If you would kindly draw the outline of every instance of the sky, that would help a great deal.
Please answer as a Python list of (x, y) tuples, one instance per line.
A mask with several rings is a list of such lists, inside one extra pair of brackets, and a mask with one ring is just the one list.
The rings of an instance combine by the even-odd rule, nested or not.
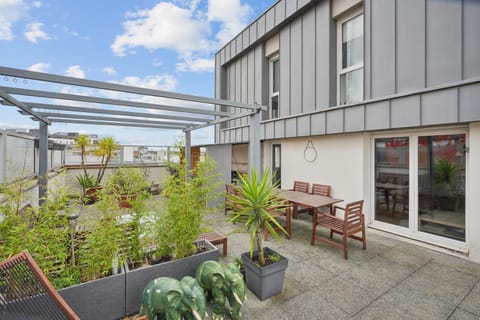
[[(167, 1), (139, 0), (0, 0), (0, 65), (3, 66), (101, 81), (105, 81), (209, 97), (214, 97), (214, 54), (252, 21), (277, 1), (275, 0), (171, 0)], [(181, 138), (178, 132), (163, 130), (65, 124), (56, 123), (49, 127), (49, 133), (66, 132), (96, 133), (102, 136), (113, 136), (119, 143), (129, 145), (171, 145)], [(0, 129), (13, 128), (38, 128), (38, 123), (18, 113), (14, 107), (0, 106)], [(213, 143), (213, 127), (192, 131), (192, 145)], [(0, 77), (0, 86), (11, 86), (16, 79)], [(25, 88), (30, 84), (25, 81)]]

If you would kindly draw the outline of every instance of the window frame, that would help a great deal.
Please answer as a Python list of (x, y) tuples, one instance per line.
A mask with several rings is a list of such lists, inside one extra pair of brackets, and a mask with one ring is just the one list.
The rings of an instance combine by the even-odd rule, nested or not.
[[(275, 62), (279, 63), (280, 59), (280, 57), (278, 53), (275, 54), (269, 57), (269, 118), (272, 119), (278, 118), (280, 116), (279, 111), (280, 100), (279, 97), (280, 88), (278, 88), (278, 91), (273, 92), (274, 82), (274, 70), (273, 66)], [(276, 97), (277, 99), (277, 114), (274, 118), (273, 110), (272, 101), (272, 99)], [(279, 74), (276, 76), (278, 77), (281, 75)], [(279, 71), (280, 69), (280, 64), (279, 66)]]
[[(364, 70), (365, 50), (363, 50), (363, 57), (362, 62), (346, 68), (342, 68), (342, 58), (343, 50), (342, 46), (343, 42), (343, 32), (342, 28), (343, 24), (348, 22), (359, 16), (364, 14), (363, 8), (359, 8), (343, 16), (337, 20), (337, 80), (337, 105), (345, 105), (358, 102), (357, 101), (351, 102), (341, 103), (341, 91), (340, 82), (341, 76), (352, 72), (358, 70), (362, 69), (362, 97), (360, 101), (364, 100), (365, 94), (364, 85), (365, 83)], [(364, 16), (363, 18), (363, 31), (364, 45), (365, 43), (365, 29)]]

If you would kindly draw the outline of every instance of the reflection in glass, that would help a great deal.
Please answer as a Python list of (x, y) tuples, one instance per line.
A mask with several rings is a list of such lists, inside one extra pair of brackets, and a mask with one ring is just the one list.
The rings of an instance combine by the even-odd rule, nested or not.
[(419, 230), (425, 232), (458, 240), (465, 241), (465, 134), (422, 136), (418, 138), (418, 176)]
[(273, 118), (277, 118), (279, 117), (278, 108), (278, 95), (271, 97), (271, 117)]
[(363, 100), (363, 68), (361, 68), (356, 70), (346, 73), (340, 75), (340, 104), (345, 104), (354, 103)]
[(347, 68), (356, 64), (363, 62), (363, 15), (360, 15), (342, 24), (342, 68)]
[(399, 137), (397, 138), (387, 138), (375, 139), (375, 220), (399, 226), (405, 227), (409, 227), (409, 196), (409, 137)]
[(278, 92), (279, 92), (280, 78), (280, 65), (279, 60), (276, 60), (272, 62), (273, 68), (273, 76), (272, 74), (273, 80), (273, 86), (272, 91), (273, 93)]

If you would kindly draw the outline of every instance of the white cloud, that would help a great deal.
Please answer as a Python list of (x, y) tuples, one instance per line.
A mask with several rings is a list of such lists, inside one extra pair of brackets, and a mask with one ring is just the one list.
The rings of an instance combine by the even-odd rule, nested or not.
[(208, 0), (208, 10), (207, 14), (209, 21), (215, 21), (221, 23), (221, 28), (216, 35), (216, 38), (219, 42), (220, 47), (236, 35), (246, 26), (248, 17), (251, 12), (251, 8), (247, 5), (242, 5), (240, 0), (231, 0), (227, 1), (223, 0)]
[(12, 40), (13, 38), (12, 28), (13, 24), (20, 20), (28, 9), (28, 6), (21, 0), (0, 0), (0, 40)]
[(187, 72), (187, 71), (194, 72), (213, 72), (214, 68), (214, 59), (212, 58), (199, 58), (185, 57), (184, 56), (183, 61), (179, 62), (176, 64), (176, 68), (178, 71)]
[(35, 43), (37, 43), (37, 40), (40, 39), (47, 40), (51, 38), (41, 29), (44, 25), (43, 23), (39, 22), (32, 22), (27, 25), (25, 35), (28, 41)]
[(41, 72), (45, 72), (52, 66), (48, 63), (43, 62), (39, 62), (35, 64), (34, 64), (27, 69), (31, 71)]
[(177, 84), (177, 79), (171, 75), (165, 74), (160, 75), (152, 75), (142, 78), (135, 76), (130, 76), (126, 77), (118, 83), (127, 85), (152, 89), (168, 91), (172, 91), (176, 88)]
[(140, 10), (127, 15), (127, 21), (123, 22), (124, 33), (116, 36), (115, 41), (110, 47), (116, 55), (123, 56), (126, 50), (140, 46), (150, 50), (161, 49), (171, 49), (180, 52), (208, 50), (210, 46), (207, 36), (210, 32), (209, 24), (203, 19), (198, 18), (192, 8), (182, 8), (171, 3), (165, 2), (161, 2), (151, 9)]
[(32, 6), (36, 8), (40, 8), (42, 5), (41, 1), (34, 1), (32, 4)]
[(79, 65), (73, 65), (75, 66), (70, 66), (65, 72), (66, 75), (72, 77), (81, 78), (85, 78), (85, 74), (84, 72)]
[(103, 67), (103, 72), (104, 72), (109, 75), (114, 76), (112, 75), (116, 75), (116, 71), (113, 67), (109, 66), (104, 68)]

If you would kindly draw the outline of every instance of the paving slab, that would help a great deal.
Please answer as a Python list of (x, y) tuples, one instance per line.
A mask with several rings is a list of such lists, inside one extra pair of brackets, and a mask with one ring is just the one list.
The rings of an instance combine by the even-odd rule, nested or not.
[(471, 290), (464, 300), (460, 305), (460, 308), (469, 312), (475, 315), (480, 318), (480, 282), (478, 283), (477, 283), (473, 290)]

